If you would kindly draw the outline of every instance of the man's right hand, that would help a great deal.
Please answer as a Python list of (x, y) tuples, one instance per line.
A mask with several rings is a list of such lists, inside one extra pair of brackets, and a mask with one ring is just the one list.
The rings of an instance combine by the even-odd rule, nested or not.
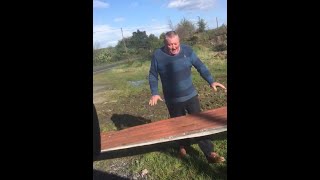
[(152, 105), (156, 105), (158, 100), (159, 100), (163, 101), (161, 97), (159, 95), (155, 95), (151, 97), (149, 101), (149, 105), (154, 106)]

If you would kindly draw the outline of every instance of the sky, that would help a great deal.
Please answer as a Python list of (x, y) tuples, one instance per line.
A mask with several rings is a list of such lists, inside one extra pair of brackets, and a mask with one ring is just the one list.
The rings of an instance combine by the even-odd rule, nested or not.
[(205, 20), (209, 29), (216, 28), (217, 24), (216, 18), (218, 21), (218, 25), (227, 24), (227, 0), (93, 0), (93, 44), (95, 48), (103, 48), (116, 45), (122, 38), (122, 33), (124, 37), (131, 37), (133, 32), (142, 31), (146, 31), (147, 35), (153, 34), (158, 37), (162, 33), (170, 30), (169, 25), (170, 20), (175, 27), (184, 18), (194, 23), (197, 28), (196, 23), (198, 21), (199, 17)]

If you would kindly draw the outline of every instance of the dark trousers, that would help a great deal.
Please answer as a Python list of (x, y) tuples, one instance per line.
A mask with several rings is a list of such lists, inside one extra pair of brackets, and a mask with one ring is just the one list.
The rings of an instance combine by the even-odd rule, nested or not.
[[(171, 119), (172, 118), (186, 115), (186, 113), (190, 114), (197, 113), (201, 112), (200, 105), (199, 101), (198, 96), (194, 96), (194, 97), (184, 102), (174, 103), (166, 103)], [(198, 144), (203, 153), (207, 156), (209, 156), (213, 150), (213, 144), (209, 139), (205, 139), (205, 140), (198, 141)], [(190, 140), (186, 139), (179, 142), (179, 145), (186, 146), (190, 146)]]
[(95, 106), (94, 105), (93, 103), (93, 161), (95, 161), (99, 155), (101, 150), (101, 143), (100, 130), (98, 118)]

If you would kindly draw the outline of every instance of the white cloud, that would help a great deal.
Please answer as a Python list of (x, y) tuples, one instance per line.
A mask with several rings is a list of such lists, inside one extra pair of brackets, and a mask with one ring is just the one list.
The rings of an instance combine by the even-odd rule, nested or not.
[(107, 3), (100, 0), (93, 0), (93, 8), (108, 8), (110, 5)]
[(170, 0), (170, 2), (167, 7), (170, 8), (177, 8), (179, 10), (207, 10), (213, 7), (214, 7), (216, 0)]
[[(109, 25), (94, 25), (93, 28), (93, 43), (95, 44), (99, 44), (99, 48), (104, 48), (110, 46), (114, 46), (119, 42), (117, 41), (122, 40), (122, 38), (121, 29), (119, 28), (110, 27)], [(147, 35), (153, 34), (158, 37), (159, 37), (161, 33), (171, 30), (170, 29), (167, 25), (154, 25), (152, 26), (140, 26), (123, 28), (123, 36), (126, 37), (131, 37), (133, 32), (137, 32), (137, 30), (142, 31), (146, 31)]]
[(159, 26), (154, 26), (154, 28), (148, 30), (147, 28), (146, 31), (147, 35), (153, 34), (158, 37), (159, 37), (161, 33), (166, 32), (171, 30), (168, 25), (157, 25)]
[(115, 18), (114, 21), (116, 22), (120, 22), (126, 20), (122, 17), (117, 17), (119, 18)]
[(116, 45), (117, 41), (122, 38), (121, 35), (121, 29), (119, 29), (113, 28), (107, 25), (94, 25), (93, 28), (93, 43), (96, 44), (98, 43), (101, 48), (106, 47), (110, 45), (112, 46)]

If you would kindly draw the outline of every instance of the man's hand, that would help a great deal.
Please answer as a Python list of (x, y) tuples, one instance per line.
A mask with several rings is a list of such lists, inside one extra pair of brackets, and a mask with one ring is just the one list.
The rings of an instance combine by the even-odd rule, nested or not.
[(154, 106), (152, 105), (156, 105), (158, 100), (159, 100), (163, 101), (161, 97), (159, 95), (155, 95), (151, 97), (149, 101), (149, 105)]
[(227, 90), (224, 85), (221, 84), (217, 82), (213, 82), (210, 86), (214, 89), (215, 93), (217, 90), (216, 86), (217, 88), (217, 86), (220, 87), (225, 90), (226, 93), (227, 91)]

